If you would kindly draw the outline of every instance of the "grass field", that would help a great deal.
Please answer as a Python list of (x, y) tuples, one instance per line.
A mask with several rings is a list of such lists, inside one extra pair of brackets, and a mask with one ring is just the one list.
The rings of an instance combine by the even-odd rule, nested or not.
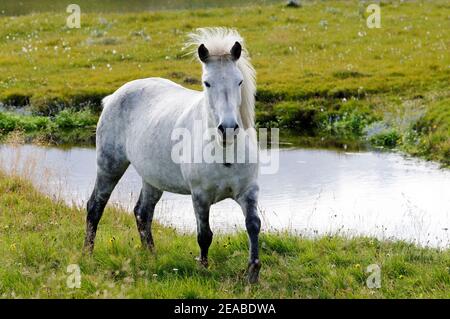
[[(238, 6), (243, 6), (251, 4), (267, 4), (280, 3), (280, 0), (192, 0), (188, 1), (182, 0), (129, 0), (125, 2), (121, 0), (93, 1), (88, 0), (77, 0), (76, 3), (82, 8), (84, 12), (90, 13), (101, 12), (119, 13), (124, 12), (144, 12), (142, 11), (193, 9)], [(5, 0), (0, 0), (1, 8), (0, 13), (4, 15), (11, 16), (23, 15), (40, 12), (65, 12), (67, 5), (73, 2), (69, 0), (41, 0), (37, 1), (33, 0), (22, 0), (18, 3)]]
[[(327, 237), (311, 240), (282, 233), (272, 234), (263, 232), (261, 236), (261, 258), (263, 265), (260, 283), (254, 286), (246, 285), (244, 269), (247, 261), (248, 244), (245, 233), (216, 236), (210, 251), (210, 269), (202, 269), (194, 258), (198, 252), (195, 235), (179, 233), (173, 229), (154, 224), (154, 234), (157, 251), (156, 256), (141, 249), (133, 216), (114, 208), (107, 209), (101, 222), (94, 254), (90, 257), (81, 254), (84, 232), (84, 209), (70, 208), (60, 202), (45, 197), (23, 180), (0, 174), (0, 256), (0, 297), (5, 298), (102, 298), (131, 297), (142, 298), (251, 298), (255, 297), (268, 298), (448, 298), (450, 289), (450, 252), (421, 248), (402, 242), (384, 242), (370, 238), (345, 239), (340, 237)], [(381, 269), (381, 288), (371, 289), (366, 286), (368, 275), (365, 268), (376, 263)], [(71, 264), (78, 264), (81, 270), (81, 288), (70, 288), (66, 285), (69, 274), (66, 267)]]
[(58, 100), (76, 105), (84, 101), (96, 103), (104, 95), (110, 93), (125, 82), (133, 79), (151, 76), (166, 77), (198, 89), (201, 68), (181, 51), (187, 33), (197, 27), (210, 26), (225, 26), (237, 28), (246, 39), (258, 74), (259, 95), (261, 99), (286, 98), (300, 99), (318, 96), (361, 96), (368, 93), (397, 92), (412, 88), (418, 91), (445, 88), (449, 78), (448, 31), (450, 24), (448, 13), (449, 6), (446, 1), (393, 3), (382, 6), (382, 29), (367, 29), (364, 14), (359, 14), (357, 1), (318, 1), (305, 4), (303, 8), (293, 9), (276, 6), (253, 6), (240, 8), (207, 9), (191, 11), (168, 11), (152, 13), (101, 14), (95, 13), (83, 14), (81, 29), (68, 29), (65, 25), (66, 12), (34, 14), (18, 17), (1, 17), (0, 46), (0, 64), (2, 68), (1, 101), (30, 102), (37, 107)]

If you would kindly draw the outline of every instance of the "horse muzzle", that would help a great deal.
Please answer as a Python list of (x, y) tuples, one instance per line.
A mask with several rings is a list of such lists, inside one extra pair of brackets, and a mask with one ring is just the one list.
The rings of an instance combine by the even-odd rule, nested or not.
[(236, 137), (239, 133), (239, 126), (237, 122), (233, 122), (227, 123), (223, 122), (217, 127), (219, 138), (219, 140), (223, 142), (222, 143), (224, 146), (233, 143)]

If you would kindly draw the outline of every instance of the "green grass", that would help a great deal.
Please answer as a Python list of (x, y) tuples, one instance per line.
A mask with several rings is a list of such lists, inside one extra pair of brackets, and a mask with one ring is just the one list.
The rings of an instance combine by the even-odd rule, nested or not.
[[(279, 3), (279, 0), (192, 0), (188, 1), (182, 0), (154, 0), (150, 1), (146, 0), (129, 0), (124, 3), (122, 0), (94, 1), (89, 0), (77, 0), (77, 4), (82, 8), (82, 12), (140, 12), (152, 10), (172, 10), (215, 7), (238, 6), (259, 3)], [(32, 12), (65, 12), (70, 1), (39, 0), (38, 2), (34, 0), (21, 0), (19, 3), (7, 1), (3, 1), (1, 14), (11, 16), (28, 14)]]
[[(67, 14), (63, 11), (30, 14), (18, 17), (0, 16), (0, 99), (4, 104), (17, 106), (30, 105), (32, 114), (54, 116), (64, 108), (82, 110), (86, 108), (98, 114), (101, 99), (129, 80), (159, 75), (191, 88), (199, 89), (201, 67), (181, 50), (187, 34), (198, 27), (224, 26), (237, 28), (245, 39), (258, 74), (257, 117), (259, 126), (279, 127), (325, 145), (371, 144), (377, 147), (395, 148), (449, 165), (449, 111), (450, 55), (448, 51), (450, 20), (447, 13), (450, 8), (448, 1), (382, 1), (382, 28), (367, 29), (365, 7), (358, 1), (304, 1), (302, 8), (288, 8), (282, 5), (254, 5), (243, 7), (133, 13), (108, 13), (82, 12), (81, 29), (69, 29), (64, 25)], [(43, 134), (51, 140), (92, 140), (93, 131), (89, 129), (83, 133), (68, 135), (59, 130)], [(385, 126), (383, 132), (370, 129)], [(410, 117), (415, 111), (419, 115)]]
[[(216, 236), (211, 247), (209, 269), (202, 269), (193, 258), (199, 253), (195, 235), (181, 234), (170, 228), (154, 225), (154, 234), (157, 251), (156, 256), (141, 249), (133, 216), (113, 208), (107, 209), (101, 222), (93, 256), (82, 256), (81, 251), (84, 232), (84, 210), (68, 207), (64, 204), (45, 197), (24, 181), (1, 174), (0, 179), (0, 256), (0, 296), (4, 298), (20, 297), (65, 298), (133, 297), (140, 298), (252, 298), (256, 297), (267, 298), (448, 298), (450, 289), (450, 252), (421, 248), (402, 242), (385, 242), (370, 238), (347, 239), (340, 237), (325, 237), (313, 240), (282, 233), (272, 234), (263, 232), (261, 236), (261, 259), (263, 264), (260, 283), (254, 286), (246, 285), (244, 269), (247, 261), (248, 244), (245, 233)], [(366, 285), (367, 274), (364, 269), (371, 264), (378, 264), (381, 268), (381, 289), (369, 289)], [(82, 274), (81, 289), (69, 289), (66, 284), (68, 275), (66, 271), (69, 264), (79, 264)]]
[[(450, 60), (445, 43), (448, 42), (450, 23), (446, 13), (449, 8), (447, 1), (422, 2), (416, 1), (401, 3), (394, 1), (382, 5), (383, 24), (381, 29), (367, 29), (364, 13), (358, 11), (359, 5), (353, 1), (309, 1), (300, 9), (285, 8), (281, 5), (232, 8), (116, 14), (88, 13), (82, 15), (82, 28), (69, 30), (65, 25), (66, 13), (42, 13), (16, 17), (1, 17), (0, 44), (1, 87), (0, 100), (17, 102), (29, 100), (39, 111), (40, 106), (57, 101), (70, 104), (77, 104), (83, 101), (98, 102), (99, 97), (112, 92), (123, 83), (133, 79), (151, 76), (164, 76), (191, 87), (198, 88), (201, 68), (182, 52), (181, 48), (187, 33), (197, 27), (208, 26), (225, 26), (237, 28), (246, 39), (258, 74), (258, 86), (261, 99), (288, 98), (299, 99), (317, 96), (333, 97), (358, 96), (375, 92), (398, 92), (406, 88), (423, 89), (446, 87), (449, 77), (448, 65)], [(327, 26), (320, 22), (327, 21)]]
[(416, 138), (416, 142), (411, 145), (406, 142), (406, 146), (410, 153), (427, 157), (431, 156), (428, 154), (434, 154), (433, 158), (440, 161), (450, 167), (450, 97), (447, 96), (446, 98), (435, 101), (427, 110), (424, 117), (421, 118), (413, 127)]
[(70, 109), (65, 109), (51, 117), (36, 115), (20, 115), (9, 112), (0, 112), (0, 136), (3, 136), (3, 140), (10, 138), (11, 136), (16, 137), (18, 134), (27, 141), (38, 141), (55, 144), (88, 144), (92, 145), (95, 141), (95, 130), (98, 119), (98, 116), (88, 109), (77, 111)]

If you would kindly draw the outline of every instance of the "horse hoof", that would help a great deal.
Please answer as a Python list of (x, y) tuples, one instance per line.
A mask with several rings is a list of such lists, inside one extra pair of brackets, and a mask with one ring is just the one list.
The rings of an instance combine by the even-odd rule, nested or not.
[(145, 251), (149, 252), (151, 254), (156, 256), (156, 249), (154, 245), (153, 244), (151, 245), (147, 244), (143, 244), (141, 247), (142, 250)]
[(208, 263), (208, 259), (203, 258), (199, 257), (196, 258), (196, 259), (199, 263), (202, 266), (207, 269), (209, 265)]
[(250, 284), (254, 284), (258, 282), (259, 277), (259, 273), (261, 266), (261, 264), (259, 260), (257, 259), (249, 263), (248, 270), (248, 280)]

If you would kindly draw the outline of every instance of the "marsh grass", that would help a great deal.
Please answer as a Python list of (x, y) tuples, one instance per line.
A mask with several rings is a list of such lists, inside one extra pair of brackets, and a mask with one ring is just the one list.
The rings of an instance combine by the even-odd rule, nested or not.
[[(260, 284), (251, 287), (245, 283), (245, 269), (248, 248), (246, 234), (242, 232), (230, 235), (215, 236), (210, 253), (210, 266), (208, 270), (199, 267), (194, 257), (199, 253), (195, 235), (178, 233), (175, 229), (155, 224), (153, 230), (157, 249), (156, 255), (141, 250), (133, 216), (115, 207), (108, 207), (101, 222), (93, 256), (82, 256), (81, 249), (83, 241), (85, 212), (83, 208), (69, 207), (61, 201), (53, 200), (44, 196), (21, 178), (0, 174), (0, 255), (0, 295), (4, 298), (174, 298), (255, 298), (421, 298), (438, 297), (447, 298), (450, 287), (450, 251), (421, 248), (402, 242), (381, 241), (371, 238), (359, 238), (347, 239), (335, 236), (327, 236), (314, 239), (308, 239), (284, 233), (262, 233), (261, 238), (261, 258), (263, 265)], [(369, 290), (366, 285), (367, 274), (364, 269), (371, 264), (377, 264), (381, 266), (382, 288)], [(66, 282), (69, 275), (66, 270), (69, 264), (79, 264), (82, 276), (81, 288), (68, 288)]]
[(98, 115), (89, 109), (85, 108), (81, 110), (65, 109), (50, 117), (30, 114), (19, 114), (9, 111), (0, 112), (0, 136), (5, 140), (13, 138), (18, 134), (23, 136), (24, 140), (28, 142), (38, 143), (63, 144), (93, 144), (95, 140), (95, 130), (98, 119)]

